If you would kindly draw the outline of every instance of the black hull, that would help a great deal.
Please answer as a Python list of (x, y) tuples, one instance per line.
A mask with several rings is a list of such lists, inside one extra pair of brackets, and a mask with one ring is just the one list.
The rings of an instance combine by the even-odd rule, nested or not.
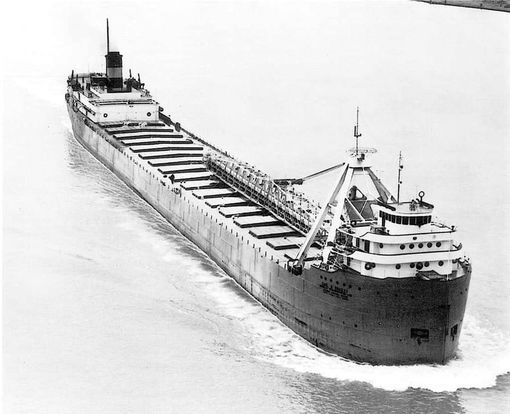
[[(418, 278), (390, 279), (379, 279), (341, 272), (329, 273), (312, 267), (302, 275), (308, 281), (300, 307), (308, 312), (296, 312), (274, 304), (268, 308), (295, 331), (321, 349), (358, 361), (384, 365), (430, 363), (443, 364), (455, 356), (459, 341), (470, 283), (470, 271), (465, 276), (449, 281), (422, 280)], [(428, 338), (424, 338), (424, 330), (428, 330)]]

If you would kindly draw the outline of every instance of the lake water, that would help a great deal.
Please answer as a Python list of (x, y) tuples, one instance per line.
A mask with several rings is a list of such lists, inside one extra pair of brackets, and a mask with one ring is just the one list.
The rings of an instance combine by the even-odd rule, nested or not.
[[(510, 409), (509, 235), (510, 27), (507, 14), (398, 1), (387, 2), (213, 1), (209, 2), (88, 3), (77, 2), (11, 5), (4, 29), (6, 43), (3, 92), (3, 359), (4, 411), (11, 413), (260, 413), (503, 413)], [(112, 45), (124, 54), (124, 67), (137, 71), (168, 113), (188, 129), (277, 177), (300, 177), (342, 161), (351, 141), (356, 106), (360, 106), (361, 145), (376, 147), (375, 170), (393, 191), (399, 149), (405, 156), (403, 194), (406, 199), (423, 190), (442, 218), (459, 226), (458, 235), (473, 263), (473, 275), (458, 358), (442, 366), (374, 367), (323, 354), (291, 332), (244, 292), (220, 269), (86, 152), (73, 138), (64, 102), (65, 80), (70, 71), (104, 70), (104, 17), (110, 17)], [(327, 176), (308, 183), (304, 190), (321, 201), (333, 178)]]

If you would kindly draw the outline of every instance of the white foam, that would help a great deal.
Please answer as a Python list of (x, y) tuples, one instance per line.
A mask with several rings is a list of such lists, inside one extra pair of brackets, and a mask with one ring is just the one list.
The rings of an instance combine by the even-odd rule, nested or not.
[(497, 376), (510, 372), (510, 343), (501, 332), (491, 326), (489, 322), (482, 321), (468, 314), (465, 319), (457, 358), (443, 366), (425, 365), (399, 366), (377, 366), (357, 363), (322, 352), (291, 331), (260, 305), (252, 300), (243, 298), (220, 283), (211, 283), (207, 291), (220, 304), (222, 311), (239, 321), (249, 337), (247, 351), (259, 359), (301, 372), (312, 373), (341, 381), (354, 381), (365, 382), (382, 389), (396, 391), (403, 391), (409, 388), (420, 388), (438, 392), (452, 392), (462, 388), (487, 388), (495, 385)]

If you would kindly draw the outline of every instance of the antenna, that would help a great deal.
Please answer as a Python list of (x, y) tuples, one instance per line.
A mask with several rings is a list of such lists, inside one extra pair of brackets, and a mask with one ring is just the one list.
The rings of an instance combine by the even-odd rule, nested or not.
[(359, 152), (358, 141), (359, 137), (360, 137), (363, 135), (359, 133), (359, 107), (357, 107), (356, 125), (354, 127), (354, 136), (356, 140), (355, 155), (357, 156)]
[(107, 17), (106, 21), (107, 33), (107, 55), (109, 52), (109, 22)]
[(400, 195), (400, 188), (402, 183), (401, 178), (401, 172), (403, 168), (402, 159), (402, 154), (400, 150), (399, 155), (399, 159), (398, 174), (398, 178), (397, 197), (397, 203), (399, 203)]

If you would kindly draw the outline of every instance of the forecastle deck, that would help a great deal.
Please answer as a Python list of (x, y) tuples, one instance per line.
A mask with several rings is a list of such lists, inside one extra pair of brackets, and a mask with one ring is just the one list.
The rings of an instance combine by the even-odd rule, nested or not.
[[(209, 150), (216, 150), (185, 131), (177, 131), (169, 118), (161, 117), (165, 121), (125, 126), (112, 124), (97, 125), (86, 119), (68, 103), (68, 108), (75, 136), (95, 157), (140, 195), (188, 238), (194, 242), (245, 289), (292, 329), (321, 348), (355, 359), (378, 363), (443, 362), (453, 354), (457, 343), (464, 311), (469, 275), (451, 282), (425, 281), (416, 278), (377, 280), (351, 272), (339, 271), (332, 273), (309, 267), (298, 277), (286, 269), (286, 261), (294, 256), (305, 237), (220, 181), (206, 169), (202, 161), (204, 146)], [(313, 247), (308, 256), (312, 263), (319, 251)], [(428, 326), (427, 338), (421, 330)]]

